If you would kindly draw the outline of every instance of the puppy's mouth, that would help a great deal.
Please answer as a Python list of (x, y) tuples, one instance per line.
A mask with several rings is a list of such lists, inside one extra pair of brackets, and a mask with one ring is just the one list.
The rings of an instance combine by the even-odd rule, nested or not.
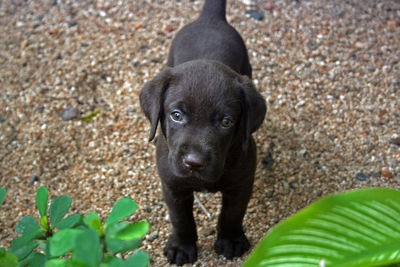
[(219, 179), (220, 174), (216, 171), (218, 168), (213, 167), (212, 164), (197, 165), (193, 163), (184, 162), (186, 161), (181, 157), (169, 157), (169, 166), (171, 166), (171, 170), (176, 177), (183, 178), (195, 178), (200, 180), (204, 182), (214, 182)]

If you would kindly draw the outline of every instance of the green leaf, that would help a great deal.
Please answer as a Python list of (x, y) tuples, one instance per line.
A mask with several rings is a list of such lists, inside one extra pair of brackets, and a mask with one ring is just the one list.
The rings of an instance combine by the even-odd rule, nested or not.
[(53, 225), (57, 224), (64, 216), (67, 213), (72, 201), (70, 197), (68, 196), (61, 196), (54, 199), (53, 200), (50, 205), (49, 212), (50, 219), (52, 224)]
[(15, 246), (11, 245), (9, 250), (7, 251), (10, 253), (15, 254), (18, 258), (19, 261), (23, 260), (25, 258), (30, 254), (32, 253), (33, 249), (35, 249), (37, 247), (37, 243), (35, 242), (30, 242), (30, 243), (19, 245), (21, 246)]
[(136, 251), (135, 253), (128, 258), (125, 262), (125, 266), (128, 267), (145, 267), (149, 266), (150, 260), (150, 259), (147, 253), (143, 251)]
[(94, 220), (100, 220), (100, 219), (97, 213), (93, 212), (91, 213), (90, 213), (84, 216), (83, 220), (86, 225), (91, 227), (93, 219)]
[(50, 255), (54, 257), (58, 257), (64, 255), (69, 252), (72, 251), (76, 244), (76, 240), (78, 236), (82, 233), (82, 230), (72, 229), (64, 229), (54, 234), (49, 240)]
[(148, 231), (150, 227), (149, 223), (146, 221), (141, 221), (134, 224), (131, 224), (119, 231), (115, 236), (119, 239), (128, 241), (136, 239), (141, 239), (145, 236)]
[(121, 253), (131, 251), (137, 248), (141, 245), (141, 240), (139, 239), (132, 240), (130, 241), (126, 241), (118, 239), (111, 237), (106, 237), (105, 241), (106, 243), (107, 250), (111, 252), (114, 255), (118, 253)]
[(7, 251), (16, 255), (20, 261), (30, 254), (33, 250), (33, 249), (37, 247), (38, 243), (36, 242), (31, 241), (36, 238), (42, 238), (44, 237), (44, 233), (40, 229), (33, 232), (30, 232), (13, 240), (11, 243), (10, 247), (11, 248)]
[(131, 225), (127, 222), (121, 222), (119, 223), (114, 223), (110, 225), (107, 229), (106, 234), (106, 240), (105, 238), (107, 250), (111, 252), (114, 255), (118, 253), (122, 253), (124, 252), (131, 251), (137, 248), (141, 245), (141, 241), (142, 240), (138, 239), (127, 241), (116, 238), (116, 234), (123, 229)]
[(60, 259), (56, 258), (58, 259), (52, 259), (46, 262), (45, 267), (87, 267), (89, 266), (77, 260), (65, 259)]
[(36, 202), (38, 210), (41, 217), (46, 216), (47, 209), (48, 193), (47, 188), (45, 187), (40, 187), (37, 191), (36, 198)]
[(111, 224), (119, 221), (131, 215), (135, 212), (137, 208), (137, 204), (131, 199), (127, 197), (125, 197), (118, 200), (112, 209), (106, 221), (106, 227)]
[(10, 253), (6, 253), (4, 249), (5, 248), (0, 248), (0, 250), (3, 252), (0, 252), (0, 266), (15, 267), (18, 265), (18, 257), (15, 255)]
[(18, 223), (16, 227), (16, 232), (19, 233), (24, 234), (28, 233), (33, 232), (39, 229), (40, 227), (39, 223), (36, 220), (33, 216), (27, 215), (29, 216), (24, 216)]
[(115, 257), (113, 257), (106, 262), (101, 263), (100, 267), (124, 267), (124, 261), (122, 259)]
[(56, 223), (54, 226), (60, 230), (68, 228), (72, 228), (79, 224), (82, 221), (83, 217), (82, 215), (78, 214), (73, 214), (66, 217), (66, 218)]
[(99, 236), (102, 236), (103, 234), (102, 223), (100, 219), (99, 219), (96, 218), (91, 221), (90, 226), (94, 229), (95, 229)]
[(71, 259), (80, 261), (90, 266), (97, 266), (100, 264), (101, 258), (103, 254), (99, 236), (95, 230), (91, 228), (87, 228), (87, 229), (81, 232), (78, 236), (75, 243), (75, 249)]
[(41, 267), (45, 265), (46, 261), (47, 260), (45, 255), (40, 253), (34, 252), (27, 257), (23, 260), (19, 262), (18, 263), (19, 266), (39, 267)]
[(42, 218), (41, 216), (40, 224), (47, 232), (49, 229), (48, 221), (47, 216), (43, 216)]
[(98, 110), (96, 110), (94, 111), (89, 113), (81, 117), (83, 118), (80, 118), (86, 122), (92, 122), (94, 117), (100, 113), (102, 111)]
[(357, 266), (364, 267), (386, 265), (400, 262), (400, 191), (381, 188), (373, 188), (353, 191), (323, 198), (274, 227), (263, 239), (243, 265), (243, 267), (272, 266), (317, 266), (321, 265), (338, 267)]
[(107, 228), (106, 232), (106, 236), (113, 237), (115, 237), (116, 234), (124, 228), (130, 225), (128, 222), (124, 221), (123, 222), (115, 223), (112, 224)]
[(65, 259), (52, 259), (48, 261), (47, 261), (45, 265), (45, 267), (65, 267), (67, 263), (67, 260)]
[(44, 252), (45, 255), (46, 253), (47, 258), (51, 258), (49, 249), (49, 245), (48, 240), (47, 240), (43, 242), (39, 242), (39, 247), (42, 252)]
[(6, 188), (0, 188), (0, 208), (4, 200), (6, 193), (7, 189), (6, 191)]
[(67, 261), (67, 263), (66, 267), (88, 267), (90, 266), (80, 261), (71, 259)]

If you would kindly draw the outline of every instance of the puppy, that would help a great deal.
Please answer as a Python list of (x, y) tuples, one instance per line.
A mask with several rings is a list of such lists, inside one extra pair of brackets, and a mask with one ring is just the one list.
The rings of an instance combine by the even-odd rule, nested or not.
[(140, 94), (140, 99), (142, 110), (151, 123), (150, 141), (154, 139), (159, 124), (162, 131), (156, 140), (157, 169), (161, 178), (163, 194), (169, 210), (173, 231), (163, 251), (169, 262), (179, 265), (196, 262), (197, 256), (196, 242), (197, 238), (196, 227), (193, 215), (193, 191), (222, 191), (222, 206), (217, 227), (218, 236), (214, 246), (215, 251), (229, 259), (240, 256), (251, 247), (244, 233), (242, 222), (252, 190), (256, 163), (256, 146), (251, 134), (259, 128), (265, 116), (266, 110), (265, 101), (255, 88), (251, 81), (251, 69), (246, 48), (242, 39), (235, 29), (227, 23), (225, 16), (226, 0), (206, 0), (201, 14), (197, 20), (185, 26), (174, 39), (171, 47), (166, 68), (145, 85)]

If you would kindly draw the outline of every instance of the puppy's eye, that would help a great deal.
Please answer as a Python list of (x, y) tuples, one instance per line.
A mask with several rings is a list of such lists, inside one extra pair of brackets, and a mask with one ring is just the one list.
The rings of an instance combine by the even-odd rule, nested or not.
[(224, 128), (229, 128), (233, 126), (234, 122), (232, 118), (230, 117), (224, 117), (221, 122), (221, 127)]
[(171, 112), (170, 117), (173, 121), (178, 122), (182, 122), (183, 120), (183, 115), (179, 110), (175, 110)]

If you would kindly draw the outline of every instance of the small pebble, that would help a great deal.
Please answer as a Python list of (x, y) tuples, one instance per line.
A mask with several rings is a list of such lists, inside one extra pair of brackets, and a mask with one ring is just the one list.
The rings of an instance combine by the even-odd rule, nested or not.
[(303, 149), (299, 151), (300, 155), (304, 156), (305, 155), (307, 154), (307, 149)]
[(30, 178), (30, 184), (32, 185), (36, 184), (34, 183), (39, 181), (39, 176), (35, 174), (33, 174)]
[(138, 49), (142, 50), (146, 50), (150, 48), (148, 45), (142, 45), (138, 47), (140, 48)]
[(381, 177), (381, 173), (377, 172), (370, 172), (368, 175), (368, 177), (373, 178), (380, 178)]
[(272, 155), (274, 147), (275, 147), (275, 144), (272, 140), (269, 144), (268, 149), (265, 155), (262, 160), (262, 163), (265, 168), (270, 171), (272, 171), (273, 170), (274, 160)]
[(153, 212), (152, 211), (152, 208), (149, 206), (145, 206), (144, 205), (143, 210), (149, 213)]
[(146, 236), (146, 239), (150, 241), (151, 242), (152, 242), (158, 238), (159, 236), (158, 232), (156, 231), (153, 232)]
[(263, 18), (264, 17), (263, 14), (257, 11), (247, 11), (246, 14), (248, 15), (252, 18), (256, 20), (261, 21)]
[(126, 112), (131, 114), (135, 112), (137, 110), (133, 107), (128, 107), (127, 109), (126, 107)]
[(269, 152), (268, 151), (262, 160), (262, 163), (265, 168), (270, 171), (274, 170), (273, 169), (274, 161), (272, 157), (272, 154)]
[(254, 182), (254, 186), (257, 187), (262, 187), (264, 183), (265, 182), (261, 179), (256, 179)]
[(341, 8), (335, 7), (332, 9), (333, 13), (337, 16), (341, 16), (344, 15), (344, 10)]
[(215, 232), (215, 228), (213, 227), (205, 227), (207, 228), (203, 228), (199, 230), (199, 234), (202, 236), (209, 236), (214, 234)]
[(382, 176), (386, 178), (393, 178), (394, 176), (391, 172), (386, 170), (382, 170), (381, 173)]
[(77, 21), (73, 20), (69, 21), (67, 23), (69, 27), (73, 27), (78, 25)]
[(390, 143), (395, 145), (400, 146), (400, 136), (396, 136), (389, 139), (391, 140), (389, 141)]
[(355, 178), (361, 181), (366, 181), (368, 178), (368, 176), (363, 173), (360, 172), (356, 174)]
[(274, 9), (274, 3), (271, 1), (269, 1), (266, 5), (266, 10), (271, 11)]
[(388, 21), (387, 24), (388, 28), (393, 31), (397, 29), (396, 28), (397, 24), (395, 20), (390, 20), (392, 21)]
[(72, 106), (68, 105), (61, 113), (61, 116), (63, 120), (72, 120), (78, 118), (80, 115), (80, 111), (76, 108)]

